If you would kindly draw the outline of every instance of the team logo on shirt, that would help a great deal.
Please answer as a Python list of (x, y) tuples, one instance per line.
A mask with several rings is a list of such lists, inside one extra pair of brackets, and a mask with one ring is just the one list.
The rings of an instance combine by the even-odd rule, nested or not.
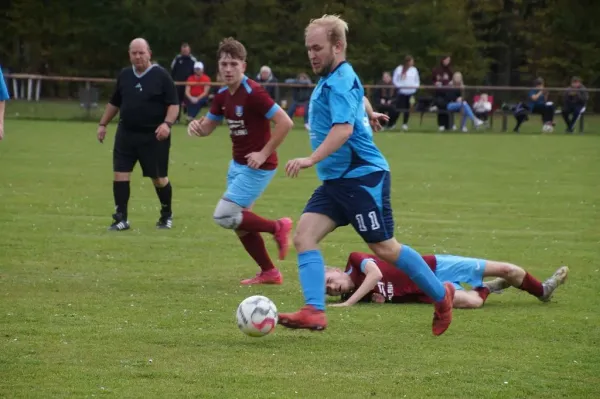
[(139, 90), (140, 92), (142, 91), (142, 87), (141, 83), (137, 83), (135, 86), (135, 88)]
[(243, 115), (243, 106), (238, 106), (240, 105), (236, 106), (235, 107), (235, 115), (238, 117), (242, 117)]

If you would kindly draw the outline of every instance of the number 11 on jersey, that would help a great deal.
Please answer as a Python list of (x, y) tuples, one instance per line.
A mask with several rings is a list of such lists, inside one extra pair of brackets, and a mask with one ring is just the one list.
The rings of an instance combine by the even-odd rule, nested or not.
[[(380, 225), (378, 221), (376, 211), (372, 211), (367, 214), (367, 218), (369, 219), (370, 223), (370, 230), (376, 230), (380, 229)], [(366, 224), (365, 223), (365, 219), (362, 214), (356, 214), (355, 217), (357, 221), (359, 231), (364, 232), (369, 230)]]

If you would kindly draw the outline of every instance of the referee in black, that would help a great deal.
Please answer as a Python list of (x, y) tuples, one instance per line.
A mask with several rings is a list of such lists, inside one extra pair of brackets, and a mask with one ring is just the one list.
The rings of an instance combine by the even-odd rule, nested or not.
[(129, 55), (132, 66), (123, 69), (119, 74), (114, 92), (100, 121), (97, 132), (98, 139), (102, 144), (106, 135), (106, 125), (120, 112), (120, 116), (114, 143), (113, 156), (113, 168), (114, 174), (113, 191), (116, 210), (109, 230), (119, 231), (130, 229), (127, 209), (130, 192), (130, 177), (135, 165), (139, 161), (144, 176), (151, 178), (161, 205), (160, 217), (156, 225), (160, 229), (168, 229), (172, 227), (172, 189), (168, 176), (171, 127), (179, 112), (178, 98), (175, 85), (169, 73), (159, 65), (151, 63), (151, 51), (148, 42), (141, 38), (136, 38), (129, 45)]

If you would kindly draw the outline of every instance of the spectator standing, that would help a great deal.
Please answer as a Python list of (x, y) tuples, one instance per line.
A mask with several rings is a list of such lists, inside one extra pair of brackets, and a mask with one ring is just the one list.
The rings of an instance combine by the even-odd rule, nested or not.
[[(397, 100), (396, 107), (398, 113), (403, 113), (403, 121), (402, 130), (407, 131), (411, 105), (411, 99), (420, 85), (420, 78), (418, 70), (414, 65), (414, 60), (412, 56), (408, 55), (404, 59), (404, 64), (400, 65), (395, 69), (393, 77), (393, 82), (397, 89)], [(395, 124), (390, 121), (390, 126)]]
[[(194, 65), (197, 60), (191, 53), (191, 48), (188, 43), (185, 42), (181, 44), (180, 53), (171, 61), (171, 77), (176, 82), (186, 82), (188, 78), (194, 73)], [(186, 85), (176, 85), (179, 104), (183, 106), (180, 109), (180, 113), (185, 106), (185, 95)], [(180, 114), (177, 117), (176, 123), (178, 123), (180, 119)]]

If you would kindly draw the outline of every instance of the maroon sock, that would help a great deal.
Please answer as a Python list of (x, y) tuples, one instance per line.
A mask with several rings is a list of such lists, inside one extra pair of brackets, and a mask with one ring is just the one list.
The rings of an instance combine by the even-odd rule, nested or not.
[(268, 254), (264, 241), (259, 233), (248, 233), (239, 237), (239, 238), (248, 253), (255, 261), (259, 266), (263, 272), (271, 270), (275, 268)]
[(259, 216), (250, 211), (242, 211), (243, 218), (241, 223), (238, 227), (238, 230), (250, 232), (265, 232), (273, 234), (275, 233), (277, 225), (276, 221), (266, 219)]
[(527, 272), (520, 287), (518, 288), (527, 292), (534, 296), (539, 297), (543, 296), (544, 291), (542, 283)]
[(489, 288), (485, 287), (478, 287), (473, 290), (476, 291), (483, 301), (485, 303), (486, 300), (490, 292)]

